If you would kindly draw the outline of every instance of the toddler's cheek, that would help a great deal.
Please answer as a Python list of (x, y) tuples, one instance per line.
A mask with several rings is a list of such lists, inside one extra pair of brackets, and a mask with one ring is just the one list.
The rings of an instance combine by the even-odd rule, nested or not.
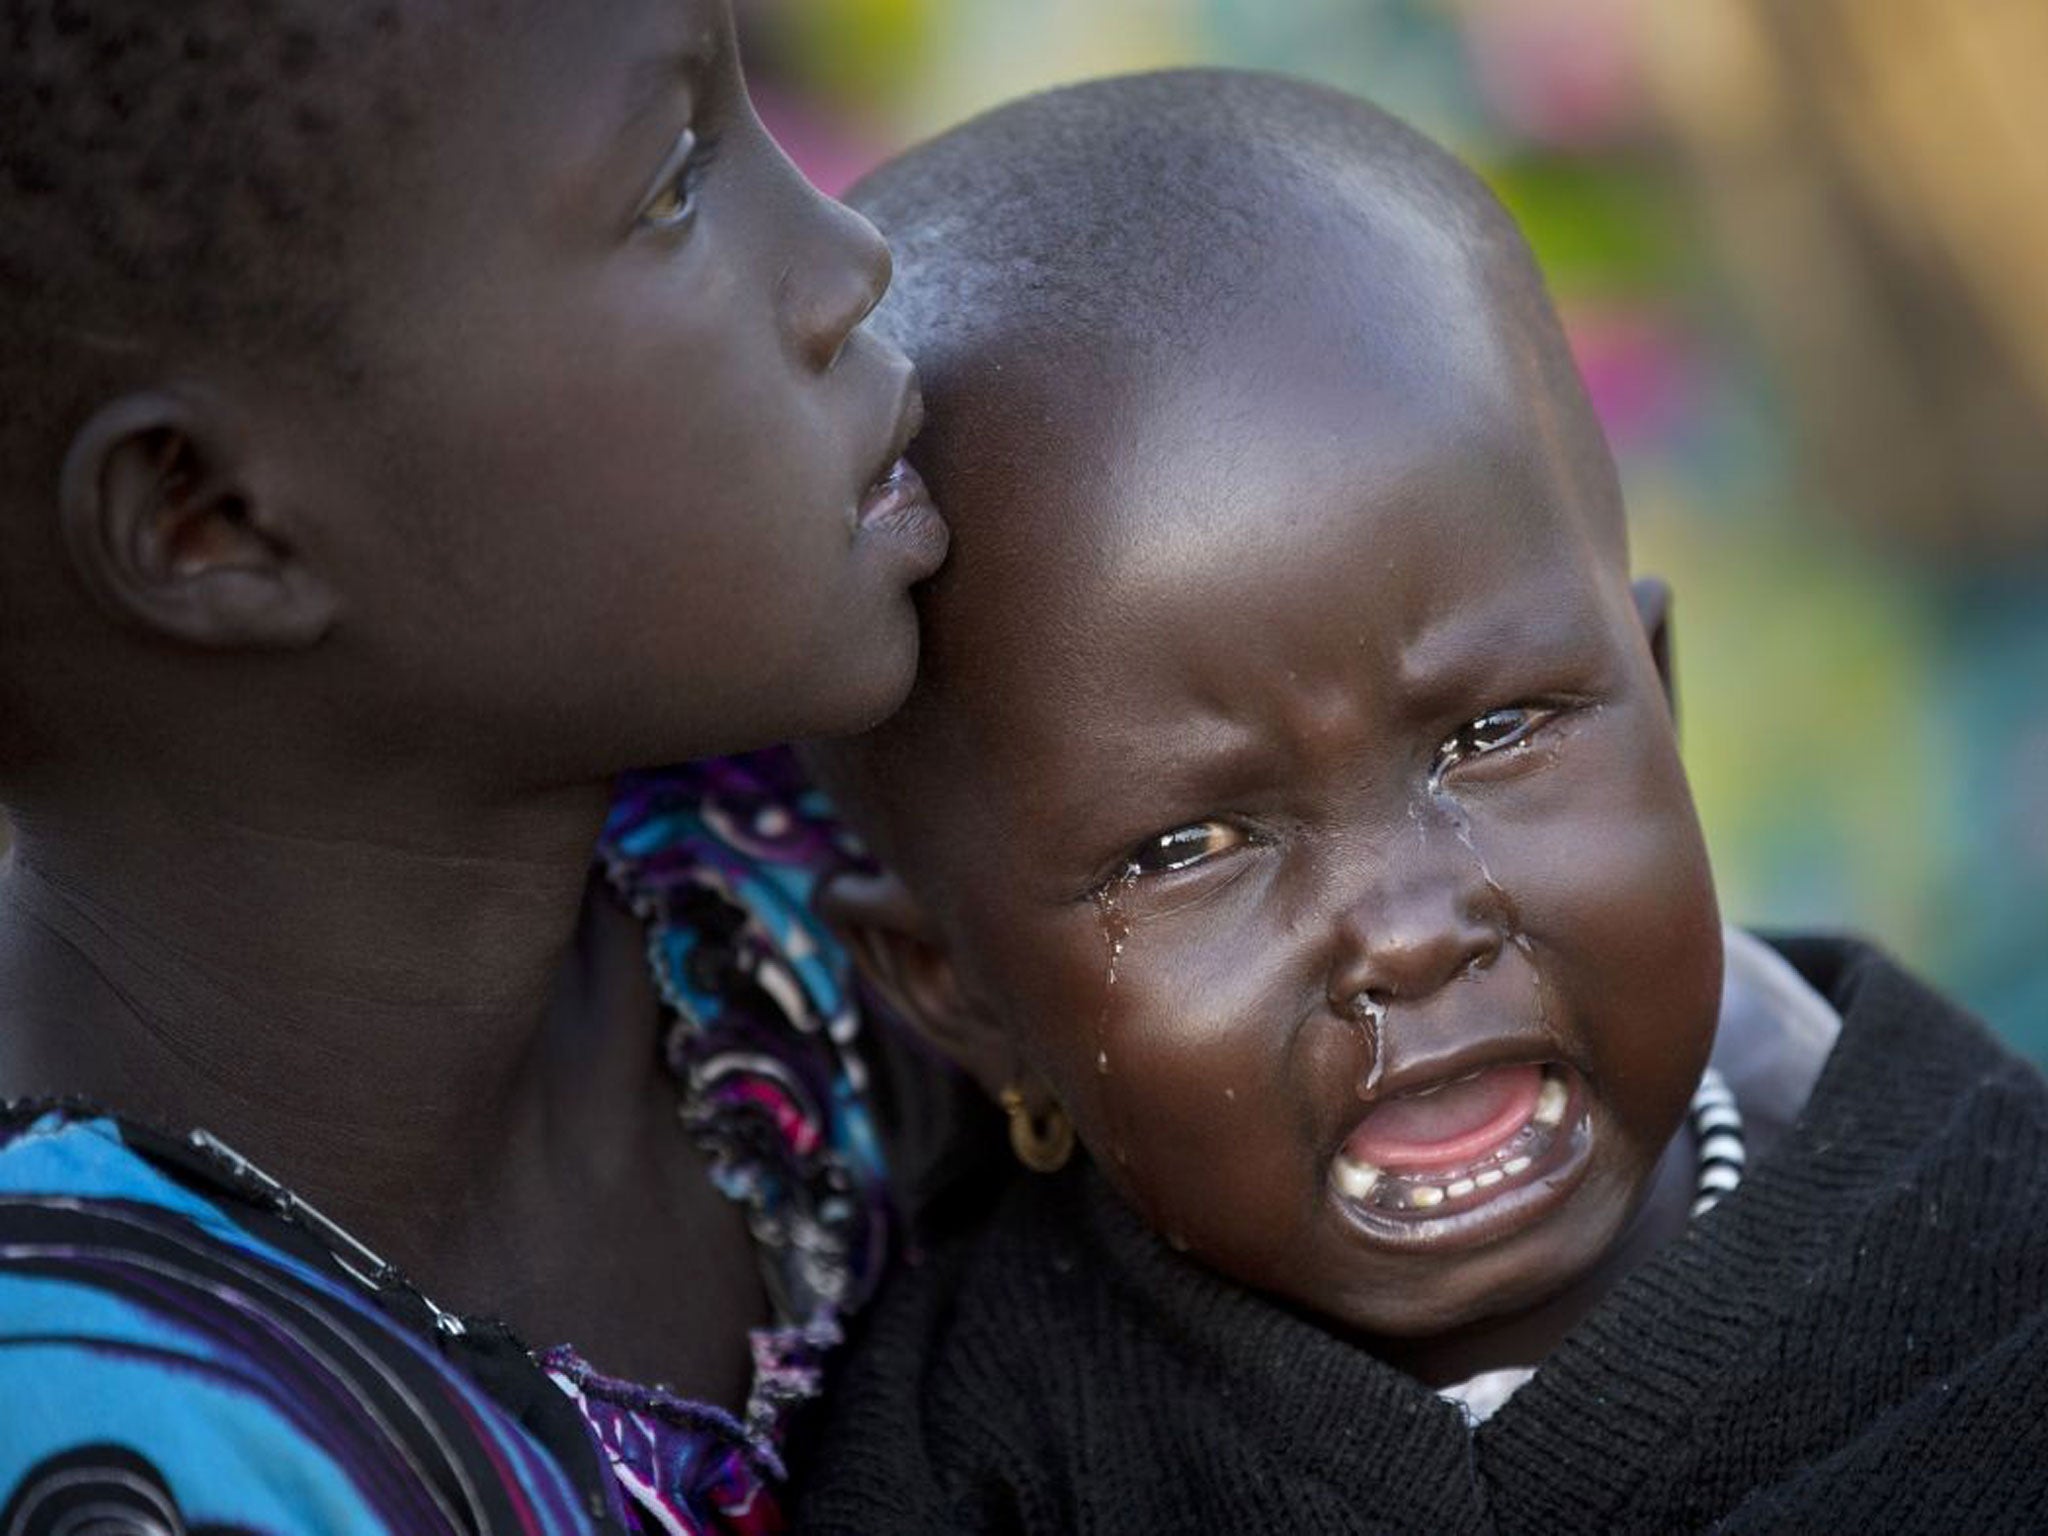
[(1284, 1189), (1288, 1171), (1278, 1164), (1266, 1123), (1274, 1112), (1261, 1094), (1247, 1086), (1246, 1064), (1174, 1051), (1147, 1052), (1113, 1036), (1108, 1071), (1090, 1065), (1074, 1098), (1077, 1128), (1102, 1172), (1153, 1229), (1179, 1246), (1212, 1251), (1248, 1221), (1263, 1226), (1259, 1205)]
[(1251, 1286), (1287, 1290), (1285, 1255), (1302, 1252), (1304, 1175), (1298, 1161), (1259, 1136), (1250, 1117), (1212, 1116), (1201, 1134), (1189, 1135), (1182, 1125), (1149, 1137), (1129, 1139), (1099, 1164), (1111, 1183), (1153, 1231), (1172, 1246)]

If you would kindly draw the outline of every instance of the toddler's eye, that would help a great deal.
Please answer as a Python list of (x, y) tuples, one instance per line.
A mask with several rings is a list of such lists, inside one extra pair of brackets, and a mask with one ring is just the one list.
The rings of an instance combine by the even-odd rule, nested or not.
[(1531, 706), (1511, 706), (1490, 711), (1466, 723), (1439, 747), (1432, 772), (1433, 781), (1458, 762), (1494, 753), (1518, 745), (1554, 714), (1554, 710)]
[(1122, 873), (1123, 879), (1136, 878), (1173, 872), (1241, 846), (1247, 841), (1245, 834), (1227, 823), (1206, 821), (1176, 828), (1149, 838), (1133, 850)]
[(1539, 718), (1539, 712), (1524, 707), (1511, 707), (1490, 711), (1468, 724), (1461, 733), (1461, 744), (1471, 753), (1484, 753), (1512, 745), (1533, 729)]
[(687, 223), (696, 210), (696, 189), (712, 153), (713, 145), (700, 139), (694, 131), (687, 129), (678, 140), (663, 168), (661, 180), (640, 211), (639, 223), (657, 231), (673, 231)]

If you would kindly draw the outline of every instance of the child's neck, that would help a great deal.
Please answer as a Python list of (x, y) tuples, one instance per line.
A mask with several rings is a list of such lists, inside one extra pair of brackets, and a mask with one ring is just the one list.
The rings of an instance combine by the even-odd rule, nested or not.
[[(607, 787), (587, 786), (496, 806), (380, 807), (372, 787), (302, 815), (268, 800), (260, 823), (159, 783), (145, 796), (30, 808), (0, 887), (0, 1093), (73, 1091), (177, 1129), (203, 1124), (395, 1258), (435, 1240), (435, 1226), (498, 1200), (481, 1182), (535, 1161), (519, 1151), (585, 1122), (594, 1078), (611, 1092), (656, 1068), (643, 1031), (632, 1049), (606, 1050), (607, 1030), (587, 1017), (588, 968), (568, 965)], [(587, 1071), (565, 1074), (557, 1037), (576, 1035)], [(394, 826), (433, 830), (400, 838)]]

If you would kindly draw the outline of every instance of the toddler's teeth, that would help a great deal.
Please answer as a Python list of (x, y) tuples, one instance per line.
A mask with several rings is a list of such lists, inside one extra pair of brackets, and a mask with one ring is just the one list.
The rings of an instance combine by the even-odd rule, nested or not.
[(1444, 1193), (1450, 1198), (1461, 1198), (1472, 1193), (1478, 1187), (1474, 1178), (1461, 1178), (1448, 1185)]
[(1566, 1107), (1568, 1093), (1563, 1083), (1553, 1077), (1546, 1076), (1542, 1084), (1532, 1117), (1533, 1123), (1548, 1128), (1553, 1128), (1561, 1123)]
[(1380, 1180), (1380, 1171), (1371, 1165), (1358, 1162), (1340, 1154), (1335, 1161), (1335, 1176), (1339, 1189), (1347, 1198), (1361, 1202), (1369, 1198)]
[(1415, 1185), (1408, 1192), (1409, 1203), (1415, 1208), (1426, 1209), (1434, 1207), (1442, 1202), (1445, 1197), (1444, 1191), (1441, 1187), (1426, 1185)]
[(1532, 1165), (1532, 1159), (1525, 1155), (1511, 1159), (1503, 1165), (1497, 1177), (1503, 1175), (1511, 1177), (1516, 1176), (1527, 1170)]
[[(1476, 1175), (1474, 1181), (1478, 1187), (1486, 1188), (1498, 1183), (1506, 1176), (1502, 1169), (1495, 1168), (1482, 1171)], [(1522, 1162), (1526, 1165), (1527, 1159), (1518, 1159)]]

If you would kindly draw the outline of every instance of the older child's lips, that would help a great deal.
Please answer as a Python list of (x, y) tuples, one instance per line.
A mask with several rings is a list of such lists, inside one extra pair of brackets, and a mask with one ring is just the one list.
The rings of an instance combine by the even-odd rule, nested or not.
[(949, 546), (949, 531), (916, 470), (905, 459), (898, 459), (866, 493), (856, 513), (856, 528), (861, 534), (878, 536), (888, 541), (900, 552), (915, 579), (931, 575), (942, 562)]
[(1370, 1111), (1346, 1140), (1343, 1153), (1352, 1160), (1390, 1171), (1447, 1169), (1458, 1167), (1488, 1152), (1530, 1120), (1543, 1087), (1542, 1069), (1534, 1063), (1492, 1068), (1452, 1082), (1385, 1101)]

